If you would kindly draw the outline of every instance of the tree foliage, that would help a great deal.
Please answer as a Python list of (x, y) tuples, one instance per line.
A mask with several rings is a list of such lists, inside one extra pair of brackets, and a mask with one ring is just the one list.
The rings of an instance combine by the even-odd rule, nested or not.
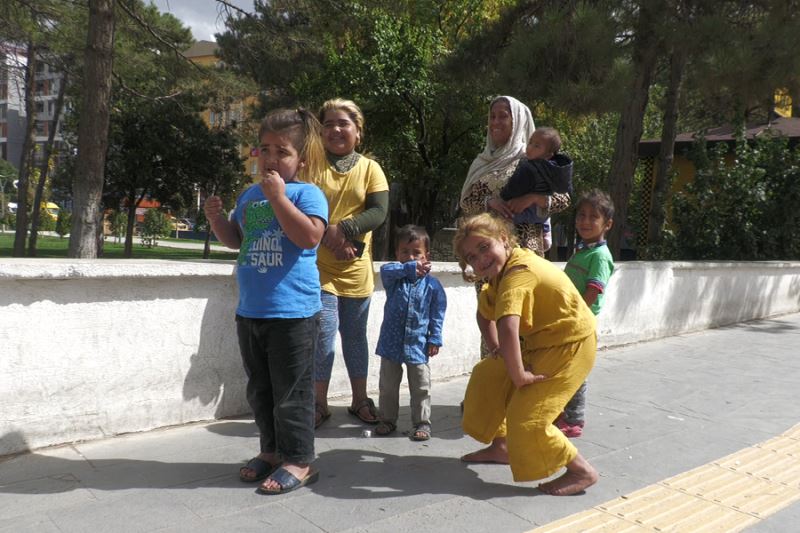
[(208, 191), (218, 191), (223, 194), (229, 193), (239, 185), (241, 178), (241, 159), (238, 153), (237, 138), (229, 132), (209, 129), (198, 114), (200, 103), (187, 97), (158, 101), (127, 101), (121, 106), (112, 124), (106, 174), (105, 203), (110, 206), (126, 205), (128, 222), (125, 250), (126, 257), (132, 253), (133, 226), (136, 209), (144, 198), (156, 200), (173, 208), (180, 208), (191, 203), (197, 185)]
[(707, 151), (704, 141), (699, 142), (692, 151), (692, 159), (698, 169), (693, 181), (673, 199), (672, 224), (675, 229), (674, 239), (669, 240), (667, 253), (683, 259), (720, 259), (735, 260), (800, 259), (800, 215), (796, 208), (800, 199), (800, 149), (788, 149), (786, 138), (759, 138), (752, 142), (738, 141), (730, 154), (728, 145), (722, 143)]
[(158, 239), (169, 236), (172, 228), (172, 224), (170, 218), (163, 212), (157, 209), (152, 208), (147, 210), (144, 216), (141, 233), (142, 245), (151, 248), (157, 246)]
[(454, 220), (458, 194), (469, 164), (478, 152), (485, 133), (487, 95), (479, 77), (454, 82), (445, 61), (476, 28), (495, 20), (503, 7), (513, 2), (465, 0), (433, 1), (327, 1), (278, 1), (256, 5), (257, 16), (229, 21), (229, 31), (219, 37), (223, 60), (253, 77), (262, 89), (263, 108), (301, 104), (315, 109), (327, 98), (343, 97), (355, 100), (365, 112), (367, 122), (363, 150), (378, 158), (393, 186), (393, 224), (417, 222), (432, 231)]

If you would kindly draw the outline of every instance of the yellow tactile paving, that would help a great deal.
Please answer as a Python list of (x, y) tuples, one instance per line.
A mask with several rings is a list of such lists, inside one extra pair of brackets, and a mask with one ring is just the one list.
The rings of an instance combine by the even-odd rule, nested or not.
[(756, 445), (760, 448), (768, 449), (775, 452), (795, 457), (800, 458), (800, 440), (783, 437), (776, 437), (758, 445)]
[(537, 532), (631, 532), (660, 532), (679, 533), (722, 532), (729, 533), (739, 531), (800, 500), (800, 423), (779, 436), (627, 495), (596, 506), (589, 510), (565, 518), (533, 530)]

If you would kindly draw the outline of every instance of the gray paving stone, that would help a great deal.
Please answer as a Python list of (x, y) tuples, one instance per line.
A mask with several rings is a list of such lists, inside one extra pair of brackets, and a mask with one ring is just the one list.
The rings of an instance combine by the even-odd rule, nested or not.
[[(44, 450), (0, 460), (0, 531), (138, 531), (284, 531), (317, 532), (494, 531), (522, 532), (605, 502), (773, 437), (800, 422), (800, 402), (796, 401), (800, 337), (800, 314), (602, 351), (590, 380), (585, 435), (573, 442), (599, 470), (600, 482), (582, 495), (559, 499), (539, 494), (534, 483), (514, 483), (508, 467), (492, 465), (464, 465), (459, 457), (482, 446), (461, 433), (459, 408), (468, 376), (433, 383), (432, 440), (422, 443), (412, 442), (402, 433), (410, 428), (407, 391), (401, 390), (400, 432), (389, 438), (362, 438), (361, 431), (368, 427), (346, 413), (349, 397), (331, 401), (332, 418), (316, 433), (320, 482), (282, 496), (256, 495), (255, 485), (239, 482), (237, 469), (258, 451), (258, 432), (250, 417), (197, 424)], [(750, 528), (750, 532), (792, 531), (800, 516), (800, 502)]]

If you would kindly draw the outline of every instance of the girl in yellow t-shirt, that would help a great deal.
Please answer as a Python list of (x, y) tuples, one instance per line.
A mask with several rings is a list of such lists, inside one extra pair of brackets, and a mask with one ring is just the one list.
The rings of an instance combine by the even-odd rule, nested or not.
[(454, 249), (463, 271), (469, 264), (476, 277), (490, 280), (480, 293), (477, 322), (491, 355), (475, 365), (465, 394), (463, 424), (465, 433), (490, 446), (461, 457), (466, 462), (509, 464), (515, 481), (528, 481), (550, 477), (566, 466), (566, 471), (560, 477), (539, 485), (539, 490), (552, 495), (568, 495), (580, 492), (597, 482), (598, 474), (563, 433), (553, 423), (593, 367), (596, 349), (595, 318), (577, 290), (563, 271), (531, 251), (517, 247), (512, 226), (504, 220), (485, 213), (460, 220), (454, 242)]

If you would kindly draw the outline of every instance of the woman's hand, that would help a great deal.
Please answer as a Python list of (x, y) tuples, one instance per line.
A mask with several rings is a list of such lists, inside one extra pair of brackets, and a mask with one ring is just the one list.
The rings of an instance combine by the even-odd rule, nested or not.
[(349, 241), (345, 241), (345, 244), (342, 246), (333, 250), (334, 255), (337, 260), (346, 261), (354, 260), (357, 256), (357, 249)]
[(322, 240), (322, 245), (328, 248), (335, 253), (338, 250), (343, 248), (348, 242), (344, 234), (337, 224), (329, 224), (327, 227)]
[(488, 209), (496, 212), (502, 216), (506, 218), (513, 218), (514, 213), (510, 210), (506, 202), (501, 199), (497, 198), (491, 198), (487, 203)]
[(529, 193), (510, 200), (506, 203), (508, 209), (514, 214), (518, 214), (535, 205), (541, 208), (547, 208), (547, 198), (545, 195), (534, 193)]

